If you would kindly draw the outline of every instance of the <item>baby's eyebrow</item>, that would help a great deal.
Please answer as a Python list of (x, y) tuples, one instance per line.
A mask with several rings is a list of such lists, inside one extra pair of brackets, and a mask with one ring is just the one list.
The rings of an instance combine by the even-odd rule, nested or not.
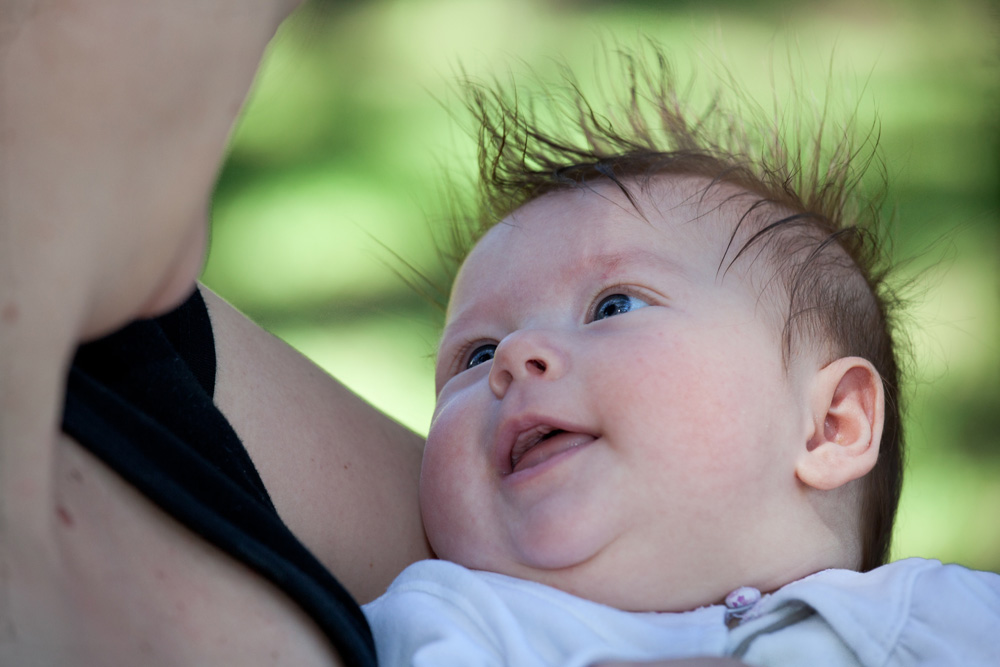
[(443, 330), (435, 352), (435, 357), (438, 362), (440, 361), (442, 352), (448, 347), (454, 344), (455, 340), (462, 341), (466, 334), (462, 333), (477, 321), (473, 313), (471, 314), (465, 314), (446, 324)]
[(446, 322), (439, 338), (435, 352), (436, 359), (440, 359), (442, 351), (457, 339), (461, 340), (464, 336), (463, 331), (469, 327), (470, 323), (475, 321), (474, 317), (467, 313), (463, 313), (462, 315), (453, 320)]
[(585, 258), (586, 264), (601, 270), (603, 275), (613, 274), (621, 271), (624, 266), (636, 265), (640, 267), (650, 267), (662, 270), (677, 272), (682, 272), (685, 268), (683, 264), (675, 258), (662, 255), (640, 247), (635, 247), (611, 252), (599, 252)]

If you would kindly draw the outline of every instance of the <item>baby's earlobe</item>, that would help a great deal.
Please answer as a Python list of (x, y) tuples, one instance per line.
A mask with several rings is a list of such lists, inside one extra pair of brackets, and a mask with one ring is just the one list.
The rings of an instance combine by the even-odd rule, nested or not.
[(884, 417), (884, 393), (881, 378), (870, 361), (859, 357), (844, 357), (831, 362), (817, 373), (813, 383), (811, 399), (812, 415), (812, 434), (800, 455), (796, 467), (796, 476), (806, 485), (822, 490), (832, 490), (867, 474), (874, 466), (877, 460)]

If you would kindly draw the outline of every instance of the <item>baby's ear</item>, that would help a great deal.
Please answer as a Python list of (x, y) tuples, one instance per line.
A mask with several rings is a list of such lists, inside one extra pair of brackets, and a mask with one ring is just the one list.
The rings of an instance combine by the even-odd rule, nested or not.
[(884, 390), (879, 374), (868, 360), (858, 357), (845, 357), (836, 360), (819, 370), (813, 380), (811, 398), (812, 419), (810, 436), (796, 466), (796, 475), (805, 485), (822, 490), (832, 490), (867, 474), (874, 466), (877, 460), (884, 419)]

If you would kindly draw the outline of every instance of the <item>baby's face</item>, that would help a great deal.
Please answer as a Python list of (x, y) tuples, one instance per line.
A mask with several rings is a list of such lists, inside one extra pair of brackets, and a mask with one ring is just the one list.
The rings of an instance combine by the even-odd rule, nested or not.
[(427, 533), (438, 556), (467, 566), (531, 579), (625, 609), (685, 609), (721, 597), (740, 584), (754, 585), (775, 545), (766, 543), (783, 519), (787, 497), (795, 492), (794, 460), (808, 428), (809, 412), (795, 373), (785, 373), (778, 332), (742, 272), (719, 270), (736, 214), (713, 196), (699, 200), (704, 180), (675, 178), (656, 184), (652, 196), (638, 195), (646, 220), (611, 183), (547, 195), (526, 205), (490, 231), (469, 255), (455, 283), (436, 370), (438, 400), (426, 447), (421, 479), (421, 502)]

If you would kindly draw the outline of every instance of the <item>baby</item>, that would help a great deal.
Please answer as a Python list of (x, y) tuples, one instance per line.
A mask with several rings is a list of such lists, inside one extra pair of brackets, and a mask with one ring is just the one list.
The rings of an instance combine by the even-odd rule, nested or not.
[[(427, 536), (439, 560), (415, 563), (366, 611), (385, 665), (576, 665), (730, 655), (750, 664), (985, 664), (1000, 655), (1000, 576), (918, 559), (885, 565), (901, 481), (899, 375), (890, 326), (893, 304), (876, 238), (877, 206), (856, 205), (857, 149), (848, 139), (812, 159), (782, 147), (777, 135), (757, 134), (710, 118), (691, 119), (675, 105), (672, 84), (633, 70), (624, 124), (604, 120), (577, 96), (577, 134), (562, 137), (513, 107), (502, 94), (474, 93), (473, 105), (483, 123), (483, 220), (453, 284), (436, 369), (437, 403), (424, 455), (419, 495)], [(651, 100), (658, 119), (655, 130), (641, 108)]]

